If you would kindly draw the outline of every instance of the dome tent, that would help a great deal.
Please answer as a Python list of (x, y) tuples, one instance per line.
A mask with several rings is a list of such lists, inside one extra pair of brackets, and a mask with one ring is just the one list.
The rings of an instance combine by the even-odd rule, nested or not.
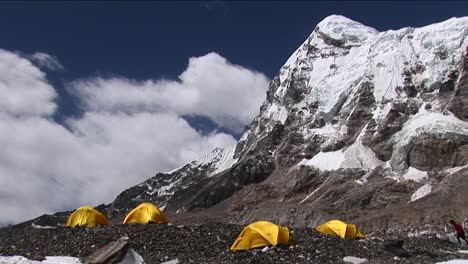
[(339, 220), (332, 220), (316, 227), (315, 229), (320, 232), (324, 234), (334, 235), (338, 236), (342, 238), (363, 239), (366, 237), (358, 230), (354, 224), (348, 224)]
[(143, 223), (146, 224), (150, 222), (162, 223), (166, 223), (168, 222), (165, 216), (156, 206), (151, 203), (141, 203), (140, 205), (135, 208), (129, 213), (128, 213), (123, 222), (123, 224), (139, 223)]
[(77, 227), (75, 226), (83, 227), (81, 226), (90, 227), (94, 227), (98, 225), (105, 225), (109, 224), (107, 218), (101, 213), (92, 207), (90, 206), (82, 206), (75, 210), (66, 220), (65, 227)]
[(268, 246), (270, 245), (275, 246), (279, 244), (290, 245), (289, 231), (287, 227), (282, 227), (267, 221), (259, 221), (251, 224), (245, 227), (231, 247), (231, 251), (246, 250), (259, 247)]

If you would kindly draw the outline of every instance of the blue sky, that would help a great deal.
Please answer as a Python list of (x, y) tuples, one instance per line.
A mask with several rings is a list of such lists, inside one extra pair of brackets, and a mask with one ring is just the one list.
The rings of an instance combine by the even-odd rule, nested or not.
[(468, 2), (368, 2), (224, 2), (57, 2), (44, 2), (0, 2), (0, 147), (0, 210), (5, 213), (0, 216), (0, 225), (29, 219), (40, 214), (72, 209), (84, 204), (95, 205), (109, 202), (124, 189), (141, 182), (159, 172), (169, 171), (217, 147), (232, 146), (258, 112), (269, 83), (286, 60), (312, 32), (316, 24), (329, 15), (340, 14), (381, 31), (409, 26), (418, 27), (467, 14)]
[(128, 75), (138, 79), (165, 77), (176, 77), (184, 70), (189, 57), (202, 55), (214, 51), (236, 64), (247, 66), (260, 71), (272, 78), (288, 57), (312, 31), (316, 24), (328, 15), (339, 14), (375, 28), (380, 31), (410, 26), (417, 27), (445, 20), (454, 16), (465, 16), (468, 9), (466, 1), (451, 2), (447, 1), (419, 1), (415, 2), (401, 1), (334, 1), (320, 2), (315, 1), (231, 2), (226, 1), (202, 2), (97, 2), (37, 2), (0, 2), (0, 30), (2, 34), (2, 48), (32, 53), (39, 50), (57, 56), (67, 70), (64, 78), (74, 78), (98, 74)]
[[(447, 1), (419, 1), (415, 2), (401, 1), (269, 1), (246, 2), (237, 1), (165, 2), (56, 2), (0, 2), (0, 31), (2, 35), (2, 49), (32, 53), (39, 51), (56, 56), (64, 67), (64, 72), (48, 72), (48, 78), (56, 87), (61, 96), (57, 116), (61, 119), (77, 112), (73, 99), (61, 89), (64, 83), (74, 79), (92, 76), (124, 76), (138, 80), (166, 78), (175, 79), (186, 67), (188, 58), (216, 52), (233, 63), (262, 72), (271, 79), (290, 55), (305, 39), (321, 19), (332, 14), (340, 14), (381, 31), (409, 26), (417, 27), (445, 20), (452, 17), (467, 15), (468, 3), (464, 1), (453, 2)], [(205, 120), (200, 126), (208, 130), (213, 127)]]

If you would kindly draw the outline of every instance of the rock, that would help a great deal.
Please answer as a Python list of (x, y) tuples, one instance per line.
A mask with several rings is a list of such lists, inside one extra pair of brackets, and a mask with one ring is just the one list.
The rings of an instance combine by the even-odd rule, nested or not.
[(352, 256), (347, 256), (343, 258), (343, 261), (348, 264), (369, 264), (369, 262), (368, 260), (364, 258), (360, 258)]
[(124, 258), (127, 252), (128, 237), (121, 237), (119, 240), (111, 242), (103, 247), (99, 248), (96, 252), (89, 257), (85, 263), (88, 264), (104, 264), (117, 263)]
[(440, 139), (432, 137), (426, 137), (422, 138), (417, 138), (408, 154), (408, 165), (415, 168), (422, 170), (442, 169), (446, 167), (451, 167), (462, 166), (468, 163), (468, 141), (464, 141), (463, 139)]
[(41, 262), (47, 259), (43, 256), (41, 255), (36, 255), (31, 258), (30, 259), (30, 260), (39, 261)]
[(143, 264), (145, 263), (143, 257), (136, 252), (136, 251), (131, 248), (129, 248), (123, 258), (116, 264)]
[[(148, 264), (172, 261), (179, 263), (292, 263), (302, 264), (311, 263), (343, 263), (343, 256), (352, 256), (359, 253), (358, 257), (367, 259), (369, 263), (390, 264), (395, 263), (394, 254), (383, 249), (383, 241), (404, 241), (405, 249), (412, 254), (401, 262), (416, 264), (431, 263), (448, 260), (452, 257), (440, 252), (445, 251), (454, 251), (458, 250), (458, 245), (433, 237), (415, 238), (408, 238), (406, 231), (394, 231), (386, 233), (376, 233), (364, 240), (353, 240), (324, 235), (310, 228), (297, 228), (289, 226), (291, 240), (294, 246), (279, 246), (270, 248), (266, 253), (261, 253), (262, 248), (248, 251), (232, 252), (228, 249), (242, 230), (244, 226), (216, 223), (207, 223), (194, 225), (187, 224), (183, 227), (160, 225), (124, 225), (118, 224), (89, 229), (77, 228), (35, 229), (31, 227), (11, 229), (5, 228), (0, 228), (0, 247), (2, 256), (24, 256), (28, 254), (46, 256), (50, 255), (63, 256), (70, 256), (83, 259), (94, 253), (95, 249), (109, 245), (109, 241), (117, 241), (124, 236), (128, 236), (128, 252), (138, 254), (142, 258), (134, 257), (128, 263), (135, 264), (143, 260)], [(388, 243), (398, 247), (402, 242)], [(401, 239), (392, 239), (397, 236)], [(53, 237), (57, 238), (51, 243)], [(90, 247), (96, 245), (94, 249)]]
[(387, 251), (391, 252), (397, 256), (400, 257), (410, 257), (410, 256), (409, 252), (405, 249), (403, 247), (404, 240), (388, 240), (384, 245), (384, 249)]

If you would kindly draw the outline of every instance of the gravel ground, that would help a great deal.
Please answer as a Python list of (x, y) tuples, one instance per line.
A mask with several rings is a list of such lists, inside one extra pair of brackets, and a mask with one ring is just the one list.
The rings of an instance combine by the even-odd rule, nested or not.
[[(131, 247), (141, 255), (147, 263), (159, 263), (177, 258), (180, 263), (343, 263), (342, 259), (346, 256), (354, 256), (367, 259), (372, 263), (432, 263), (461, 257), (447, 252), (455, 252), (459, 249), (457, 245), (432, 237), (423, 237), (409, 238), (403, 234), (370, 234), (366, 240), (341, 239), (336, 237), (324, 235), (312, 229), (298, 228), (290, 228), (290, 235), (294, 245), (274, 247), (264, 253), (259, 249), (233, 253), (229, 249), (241, 231), (243, 227), (234, 225), (210, 223), (209, 224), (185, 226), (181, 225), (114, 225), (95, 228), (67, 228), (39, 229), (30, 227), (22, 228), (0, 228), (0, 255), (6, 256), (15, 255), (21, 255), (30, 258), (37, 256), (72, 256), (84, 259), (101, 247), (123, 236), (128, 236)], [(403, 241), (403, 249), (391, 245), (399, 240)]]

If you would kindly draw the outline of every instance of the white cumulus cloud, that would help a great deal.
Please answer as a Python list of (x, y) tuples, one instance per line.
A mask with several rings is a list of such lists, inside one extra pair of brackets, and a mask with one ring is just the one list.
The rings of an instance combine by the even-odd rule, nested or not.
[(193, 114), (205, 116), (211, 119), (221, 126), (241, 133), (244, 125), (252, 120), (259, 111), (259, 106), (265, 99), (269, 81), (265, 75), (231, 63), (216, 53), (210, 53), (204, 56), (190, 58), (188, 67), (179, 77), (177, 81), (159, 80), (138, 81), (122, 78), (114, 78), (108, 79), (96, 78), (74, 81), (70, 87), (70, 91), (83, 99), (84, 108), (96, 111), (122, 111), (131, 112), (148, 111), (152, 112), (173, 111), (181, 115), (188, 114)]
[(45, 80), (45, 74), (36, 67), (28, 60), (21, 57), (16, 54), (0, 49), (0, 112), (19, 115), (47, 115), (53, 113), (56, 107), (54, 101), (56, 93), (52, 86)]
[[(111, 202), (121, 191), (146, 179), (161, 171), (168, 171), (198, 157), (216, 147), (227, 147), (237, 142), (231, 135), (223, 133), (200, 134), (179, 116), (183, 114), (202, 114), (225, 126), (234, 127), (250, 122), (249, 118), (257, 112), (261, 101), (249, 98), (256, 96), (263, 98), (267, 80), (263, 75), (229, 63), (217, 54), (211, 54), (198, 58), (192, 58), (187, 69), (177, 81), (132, 81), (126, 78), (112, 79), (95, 78), (75, 81), (72, 89), (82, 102), (84, 113), (82, 117), (66, 120), (68, 129), (51, 119), (56, 110), (57, 93), (45, 78), (45, 74), (28, 60), (8, 51), (0, 50), (0, 138), (0, 211), (0, 224), (11, 223), (26, 220), (44, 213), (52, 213), (62, 210), (69, 210), (85, 204), (94, 205)], [(212, 80), (204, 70), (211, 70), (214, 75)], [(233, 89), (242, 89), (245, 99), (237, 92)], [(215, 113), (217, 107), (224, 108)], [(236, 111), (234, 104), (239, 106)]]
[(29, 56), (30, 59), (41, 67), (56, 71), (60, 71), (64, 69), (62, 65), (56, 57), (42, 52), (37, 52)]

